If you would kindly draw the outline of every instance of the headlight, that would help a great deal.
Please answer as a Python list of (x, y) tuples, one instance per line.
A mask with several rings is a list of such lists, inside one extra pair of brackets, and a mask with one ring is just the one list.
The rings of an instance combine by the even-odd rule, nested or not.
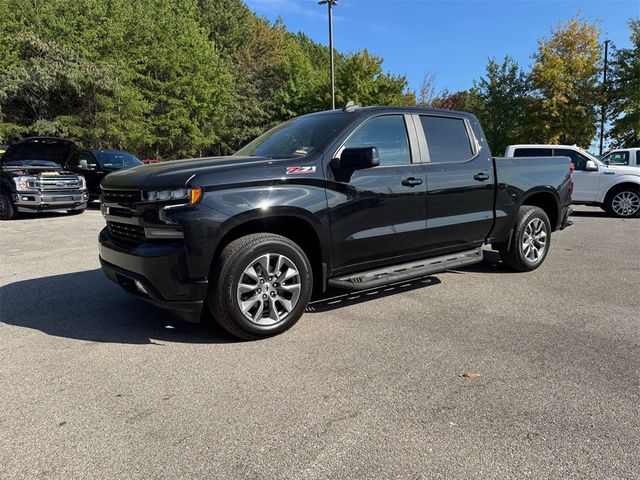
[(187, 203), (192, 205), (198, 203), (202, 195), (202, 190), (199, 186), (195, 188), (184, 188), (168, 190), (155, 190), (146, 192), (146, 200), (153, 202), (160, 202), (178, 200), (185, 200)]
[(35, 184), (36, 180), (36, 177), (28, 176), (20, 176), (12, 178), (16, 186), (16, 191), (27, 191), (32, 190), (36, 188)]
[(81, 182), (81, 189), (86, 189), (87, 187), (86, 180), (84, 176), (79, 176), (79, 178)]

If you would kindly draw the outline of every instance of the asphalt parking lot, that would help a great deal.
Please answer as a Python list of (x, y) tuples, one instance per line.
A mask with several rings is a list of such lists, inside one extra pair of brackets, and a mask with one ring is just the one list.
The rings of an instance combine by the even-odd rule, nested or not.
[[(524, 275), (504, 271), (490, 251), (481, 265), (359, 295), (329, 296), (315, 303), (292, 330), (276, 338), (239, 344), (217, 329), (184, 324), (130, 296), (106, 280), (99, 268), (96, 237), (104, 222), (96, 208), (80, 216), (52, 215), (0, 223), (0, 478), (301, 478), (639, 478), (640, 462), (640, 220), (609, 219), (597, 208), (577, 207), (573, 227), (553, 235), (551, 254), (539, 270)], [(476, 379), (460, 375), (477, 371)]]

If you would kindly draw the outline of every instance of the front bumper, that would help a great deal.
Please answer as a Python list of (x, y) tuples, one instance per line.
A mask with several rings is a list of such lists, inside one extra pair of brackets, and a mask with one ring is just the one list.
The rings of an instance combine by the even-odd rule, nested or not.
[(124, 251), (112, 242), (106, 227), (100, 234), (99, 256), (102, 268), (106, 276), (132, 294), (172, 313), (182, 319), (191, 322), (200, 321), (208, 284), (207, 279), (195, 280), (185, 278), (184, 247), (182, 242), (143, 243), (131, 251)]
[(20, 192), (13, 194), (13, 200), (18, 212), (24, 212), (62, 210), (78, 210), (86, 208), (89, 197), (89, 193), (85, 190), (80, 191), (43, 193), (39, 192)]

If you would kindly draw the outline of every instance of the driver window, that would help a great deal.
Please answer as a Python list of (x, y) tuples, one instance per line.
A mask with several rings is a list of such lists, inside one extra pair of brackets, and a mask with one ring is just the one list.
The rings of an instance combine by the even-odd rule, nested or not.
[(553, 149), (554, 156), (566, 156), (570, 158), (575, 167), (575, 170), (586, 170), (586, 162), (589, 160), (585, 156), (573, 150), (567, 149)]
[(380, 160), (380, 165), (401, 165), (410, 164), (411, 160), (407, 132), (403, 115), (385, 115), (368, 120), (361, 126), (356, 131), (345, 143), (345, 148), (376, 147), (378, 151)]
[(627, 152), (614, 152), (609, 155), (607, 159), (608, 160), (610, 165), (629, 165), (629, 153)]

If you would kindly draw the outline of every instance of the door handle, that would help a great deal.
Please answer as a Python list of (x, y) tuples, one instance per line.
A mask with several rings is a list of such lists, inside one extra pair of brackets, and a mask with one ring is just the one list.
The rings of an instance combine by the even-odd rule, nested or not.
[(412, 187), (417, 186), (422, 184), (423, 182), (422, 180), (414, 177), (409, 177), (402, 180), (402, 185)]
[(485, 174), (487, 173), (480, 172), (473, 176), (474, 180), (480, 181), (484, 181), (489, 179), (489, 174)]

